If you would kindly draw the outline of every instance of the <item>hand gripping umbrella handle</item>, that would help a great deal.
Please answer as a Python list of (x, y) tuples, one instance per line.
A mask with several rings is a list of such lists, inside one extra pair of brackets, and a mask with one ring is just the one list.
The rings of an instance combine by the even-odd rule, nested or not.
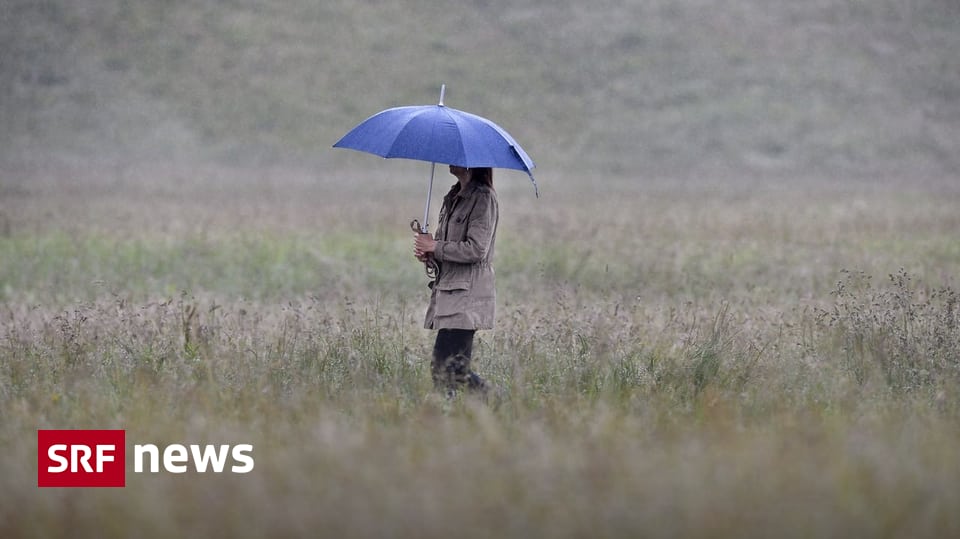
[[(426, 275), (429, 279), (434, 280), (437, 278), (439, 267), (436, 261), (433, 259), (432, 254), (428, 254), (427, 258), (424, 262)], [(413, 232), (417, 234), (421, 234), (425, 233), (418, 219), (413, 219), (410, 223), (410, 227)]]

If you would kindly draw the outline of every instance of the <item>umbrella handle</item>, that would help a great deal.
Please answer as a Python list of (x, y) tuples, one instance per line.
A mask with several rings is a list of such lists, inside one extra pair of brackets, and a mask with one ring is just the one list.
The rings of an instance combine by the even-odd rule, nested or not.
[[(432, 280), (435, 280), (437, 276), (439, 268), (437, 262), (433, 259), (432, 254), (428, 254), (427, 258), (424, 262), (426, 275)], [(415, 218), (416, 219), (411, 220), (410, 225), (411, 230), (416, 234), (426, 234), (420, 224), (419, 220)]]

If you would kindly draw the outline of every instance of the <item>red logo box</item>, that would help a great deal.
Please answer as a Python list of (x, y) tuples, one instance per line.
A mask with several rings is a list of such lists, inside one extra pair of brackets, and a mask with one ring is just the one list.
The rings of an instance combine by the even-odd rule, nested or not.
[(125, 487), (125, 430), (38, 430), (38, 487)]

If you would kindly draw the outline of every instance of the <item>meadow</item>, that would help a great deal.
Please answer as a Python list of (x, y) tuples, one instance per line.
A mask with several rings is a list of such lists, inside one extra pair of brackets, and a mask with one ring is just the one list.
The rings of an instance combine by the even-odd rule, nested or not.
[[(595, 0), (441, 2), (437, 0), (3, 0), (0, 14), (0, 537), (367, 537), (900, 537), (960, 537), (960, 309), (957, 296), (960, 250), (960, 10), (954, 0)], [(490, 117), (514, 135), (536, 162), (540, 199), (522, 174), (498, 171), (497, 325), (477, 336), (475, 367), (498, 388), (490, 402), (445, 401), (432, 393), (428, 368), (433, 335), (422, 327), (428, 281), (413, 257), (409, 220), (422, 216), (428, 164), (380, 159), (329, 147), (355, 123), (389, 106), (435, 103), (445, 82), (447, 105)], [(129, 444), (253, 444), (255, 468), (250, 474), (127, 474), (126, 489), (37, 488), (37, 428), (123, 428)], [(449, 177), (439, 168), (433, 220)]]
[[(957, 447), (960, 442), (960, 312), (954, 279), (959, 265), (960, 194), (948, 180), (903, 184), (880, 180), (618, 179), (560, 177), (536, 200), (524, 176), (505, 172), (496, 178), (503, 216), (497, 254), (498, 318), (496, 330), (480, 333), (475, 364), (499, 389), (487, 405), (467, 398), (448, 403), (431, 393), (428, 365), (432, 334), (421, 327), (427, 280), (412, 257), (407, 220), (421, 210), (424, 167), (415, 163), (374, 160), (352, 171), (146, 166), (119, 173), (87, 168), (20, 171), (32, 180), (3, 197), (4, 228), (0, 243), (0, 393), (2, 460), (0, 475), (0, 535), (5, 537), (114, 536), (543, 536), (949, 536), (960, 532)], [(128, 474), (126, 489), (36, 489), (37, 428), (126, 428), (128, 443), (252, 443), (257, 467), (248, 475)]]

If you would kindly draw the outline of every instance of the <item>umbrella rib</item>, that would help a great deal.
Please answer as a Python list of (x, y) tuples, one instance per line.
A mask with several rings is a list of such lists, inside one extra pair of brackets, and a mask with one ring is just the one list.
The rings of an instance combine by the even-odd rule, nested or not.
[(452, 130), (458, 134), (457, 153), (461, 159), (456, 162), (447, 163), (454, 165), (468, 167), (468, 157), (465, 144), (465, 138), (459, 130), (460, 126), (452, 112), (457, 109), (451, 109), (445, 106), (437, 106), (441, 113), (459, 129)]
[[(465, 120), (466, 113), (459, 111), (459, 115), (450, 114), (450, 117), (461, 131), (469, 131), (472, 136), (462, 136), (463, 153), (465, 157), (466, 165), (471, 167), (483, 165), (493, 162), (489, 147), (485, 146), (476, 147), (472, 147), (470, 152), (467, 151), (465, 140), (474, 140), (480, 137), (478, 130), (474, 124)], [(486, 161), (480, 160), (478, 161), (471, 158), (476, 154), (481, 151), (485, 154)]]
[[(482, 117), (465, 112), (459, 111), (464, 121), (457, 123), (463, 129), (468, 129), (475, 134), (479, 135), (481, 129), (488, 132), (487, 136), (479, 137), (484, 139), (495, 138), (505, 143), (507, 147), (503, 149), (499, 155), (494, 154), (492, 149), (496, 146), (488, 145), (480, 148), (486, 156), (486, 161), (474, 162), (476, 166), (489, 166), (518, 169), (529, 173), (532, 163), (528, 164), (518, 150), (515, 140), (501, 128), (492, 122)], [(500, 158), (504, 158), (515, 161), (515, 165), (505, 165)], [(478, 151), (475, 147), (472, 151)]]

